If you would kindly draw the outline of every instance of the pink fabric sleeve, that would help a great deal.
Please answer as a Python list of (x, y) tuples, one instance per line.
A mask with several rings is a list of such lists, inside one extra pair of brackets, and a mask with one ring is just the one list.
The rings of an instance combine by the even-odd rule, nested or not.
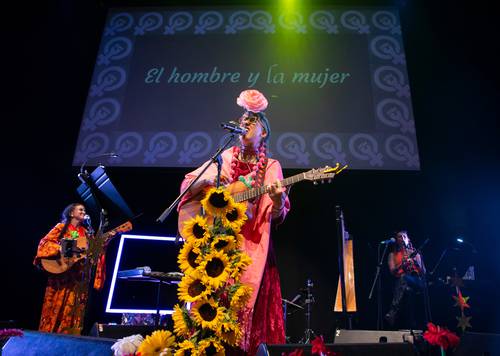
[[(277, 180), (283, 180), (283, 176), (281, 164), (276, 160), (272, 160), (269, 164), (268, 169), (266, 173), (265, 180), (265, 184), (269, 185), (273, 183)], [(287, 214), (290, 209), (290, 202), (287, 194), (285, 191), (286, 196), (285, 203), (278, 216), (273, 217), (273, 223), (278, 224), (282, 223)], [(271, 202), (271, 210), (272, 208), (272, 201), (267, 194), (267, 196)]]

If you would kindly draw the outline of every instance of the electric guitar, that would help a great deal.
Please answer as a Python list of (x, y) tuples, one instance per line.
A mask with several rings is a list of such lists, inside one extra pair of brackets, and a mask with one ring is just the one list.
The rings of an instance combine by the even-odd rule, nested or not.
[[(88, 245), (89, 241), (86, 235), (73, 240), (70, 250), (71, 257), (65, 257), (65, 251), (63, 251), (64, 239), (61, 240), (61, 254), (56, 258), (49, 258), (41, 259), (41, 265), (44, 270), (52, 274), (60, 274), (69, 270), (73, 265), (86, 258), (88, 250)], [(131, 230), (132, 226), (131, 222), (127, 222), (103, 234), (101, 238), (104, 243), (107, 243), (114, 237), (113, 233), (123, 233)]]
[[(338, 174), (342, 171), (347, 168), (347, 164), (341, 167), (338, 163), (334, 168), (327, 166), (322, 168), (314, 169), (286, 178), (281, 181), (281, 185), (285, 187), (304, 180), (311, 181), (317, 184), (319, 180), (323, 182), (326, 180), (329, 182)], [(267, 191), (267, 186), (264, 186), (248, 189), (246, 185), (240, 181), (235, 181), (226, 186), (225, 188), (233, 198), (235, 202), (243, 202), (257, 197), (266, 193)], [(185, 238), (182, 234), (182, 229), (186, 221), (192, 218), (200, 213), (201, 205), (200, 201), (204, 198), (206, 190), (202, 190), (201, 192), (185, 203), (180, 207), (178, 215), (178, 224), (181, 236)]]

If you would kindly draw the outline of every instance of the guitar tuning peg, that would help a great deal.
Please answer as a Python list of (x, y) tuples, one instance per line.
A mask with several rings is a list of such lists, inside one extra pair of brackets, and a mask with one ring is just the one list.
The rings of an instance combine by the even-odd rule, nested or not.
[(324, 184), (324, 180), (322, 178), (321, 183)]
[(331, 183), (332, 180), (330, 179), (328, 179), (327, 183)]
[(316, 181), (313, 182), (314, 185), (318, 185), (318, 182)]

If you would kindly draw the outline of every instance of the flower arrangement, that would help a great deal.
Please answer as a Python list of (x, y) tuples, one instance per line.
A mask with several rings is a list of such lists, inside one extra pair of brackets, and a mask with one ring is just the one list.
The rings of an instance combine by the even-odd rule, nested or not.
[(172, 317), (174, 324), (174, 335), (170, 331), (160, 330), (142, 340), (139, 345), (132, 348), (129, 341), (126, 345), (114, 347), (115, 355), (138, 355), (142, 356), (157, 355), (165, 356), (202, 355), (224, 355), (227, 347), (237, 347), (240, 343), (242, 335), (238, 319), (252, 293), (252, 289), (240, 281), (242, 273), (251, 263), (251, 258), (240, 250), (244, 239), (240, 231), (246, 220), (246, 204), (236, 203), (224, 188), (210, 188), (201, 202), (206, 215), (198, 215), (185, 222), (182, 232), (185, 240), (178, 256), (178, 263), (184, 275), (178, 286), (178, 296), (181, 303), (174, 306)]
[(229, 193), (222, 188), (211, 188), (201, 202), (206, 215), (202, 216), (198, 215), (186, 222), (182, 232), (186, 240), (179, 254), (178, 263), (184, 275), (178, 287), (178, 297), (184, 304), (175, 306), (173, 314), (174, 331), (180, 341), (177, 355), (184, 355), (195, 352), (224, 355), (226, 346), (232, 347), (238, 345), (243, 334), (238, 323), (238, 314), (244, 307), (252, 292), (251, 288), (241, 283), (240, 278), (242, 273), (252, 261), (241, 249), (243, 237), (240, 233), (241, 228), (247, 219), (246, 206), (242, 203), (235, 203)]
[(429, 322), (427, 325), (427, 329), (423, 335), (424, 339), (431, 345), (439, 346), (441, 350), (441, 354), (445, 356), (445, 351), (449, 348), (455, 348), (459, 344), (460, 340), (457, 335), (446, 328)]

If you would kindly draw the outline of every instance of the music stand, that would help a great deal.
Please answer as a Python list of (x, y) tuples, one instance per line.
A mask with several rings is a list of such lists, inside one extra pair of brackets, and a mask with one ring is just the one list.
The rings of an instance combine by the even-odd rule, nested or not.
[[(104, 250), (102, 237), (110, 222), (115, 223), (131, 219), (134, 215), (107, 175), (104, 166), (99, 164), (91, 174), (83, 170), (83, 164), (80, 170), (78, 177), (82, 183), (77, 187), (77, 191), (86, 206), (87, 214), (91, 217), (88, 228), (94, 236), (89, 242), (88, 257), (85, 261), (84, 274), (84, 284), (87, 284), (88, 298), (85, 308), (83, 319), (84, 324), (88, 324), (89, 307), (92, 303), (92, 289), (89, 284), (94, 282), (98, 258)], [(99, 225), (94, 228), (91, 221), (99, 221)], [(88, 328), (83, 324), (83, 329)], [(97, 231), (94, 235), (93, 231)]]
[(92, 173), (81, 170), (78, 176), (82, 183), (77, 189), (78, 194), (82, 199), (92, 220), (96, 221), (103, 213), (107, 218), (126, 220), (131, 219), (134, 215), (131, 210), (113, 184), (107, 174), (103, 165), (98, 165)]

